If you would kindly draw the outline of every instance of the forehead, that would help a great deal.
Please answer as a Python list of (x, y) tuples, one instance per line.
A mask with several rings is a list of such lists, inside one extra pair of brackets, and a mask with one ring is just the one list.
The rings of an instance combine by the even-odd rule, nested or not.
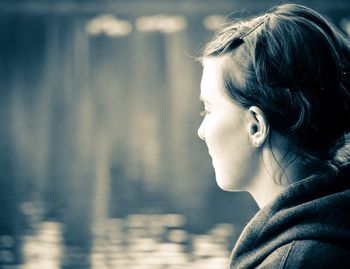
[(241, 66), (240, 62), (234, 57), (227, 55), (221, 55), (223, 56), (208, 57), (203, 60), (203, 71), (201, 83), (201, 92), (205, 92), (203, 94), (212, 87), (220, 89), (221, 93), (228, 98), (231, 99), (225, 89), (227, 83), (229, 83), (232, 87), (237, 89), (241, 89), (245, 87), (246, 81), (246, 70), (244, 66)]
[(218, 95), (225, 95), (224, 91), (223, 78), (223, 57), (210, 57), (203, 60), (203, 70), (201, 82), (201, 99), (205, 101), (211, 100)]
[(205, 58), (203, 61), (203, 70), (201, 82), (201, 92), (205, 91), (210, 88), (214, 87), (218, 87), (221, 83), (222, 73), (222, 59), (219, 57), (213, 57), (209, 58)]

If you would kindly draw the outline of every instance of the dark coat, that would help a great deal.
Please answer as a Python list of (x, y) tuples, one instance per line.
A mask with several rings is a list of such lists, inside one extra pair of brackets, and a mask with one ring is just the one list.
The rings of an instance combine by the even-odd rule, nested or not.
[(230, 267), (235, 269), (252, 268), (319, 269), (326, 268), (333, 269), (350, 268), (350, 164), (341, 167), (337, 176), (310, 177), (290, 185), (283, 190), (274, 201), (260, 210), (244, 229), (233, 250), (230, 261)]

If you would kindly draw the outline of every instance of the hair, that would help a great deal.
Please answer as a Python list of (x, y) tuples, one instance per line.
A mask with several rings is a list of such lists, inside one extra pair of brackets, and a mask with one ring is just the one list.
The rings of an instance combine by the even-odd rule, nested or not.
[(271, 9), (264, 15), (248, 19), (236, 20), (214, 35), (214, 39), (205, 46), (201, 54), (200, 59), (223, 56), (223, 63), (222, 78), (226, 93), (234, 102), (243, 107), (258, 106), (264, 113), (269, 123), (270, 129), (287, 138), (291, 145), (287, 153), (290, 158), (283, 158), (291, 161), (292, 156), (301, 158), (305, 164), (316, 164), (320, 167), (324, 164), (340, 165), (348, 160), (349, 152), (342, 154), (342, 158), (337, 158), (337, 151), (346, 148), (346, 134), (350, 132), (350, 43), (348, 39), (319, 13), (307, 7), (294, 4), (284, 4)]

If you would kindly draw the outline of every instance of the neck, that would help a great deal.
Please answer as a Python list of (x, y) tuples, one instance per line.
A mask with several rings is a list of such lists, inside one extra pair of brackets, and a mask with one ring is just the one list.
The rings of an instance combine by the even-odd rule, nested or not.
[(280, 165), (276, 161), (275, 156), (283, 156), (276, 149), (274, 154), (272, 154), (270, 149), (263, 148), (260, 156), (259, 165), (256, 173), (254, 178), (251, 182), (247, 189), (247, 190), (253, 197), (256, 201), (259, 207), (262, 208), (268, 203), (274, 200), (281, 191), (283, 189), (290, 183), (298, 181), (309, 176), (313, 174), (320, 169), (319, 166), (315, 166), (309, 165), (306, 167), (302, 164), (298, 158), (288, 164), (283, 170), (282, 174), (278, 175), (281, 168)]
[(260, 152), (256, 161), (258, 162), (257, 170), (253, 179), (247, 189), (247, 190), (253, 197), (257, 203), (260, 208), (264, 207), (268, 203), (274, 200), (281, 191), (290, 180), (296, 177), (294, 173), (297, 169), (296, 164), (291, 164), (287, 167), (285, 167), (283, 172), (280, 177), (276, 177), (277, 173), (281, 168), (277, 161), (276, 163), (276, 158), (281, 159), (280, 156), (283, 156), (280, 151), (283, 146), (280, 140), (278, 147), (273, 148), (273, 154), (271, 149), (267, 147), (261, 148)]
[(267, 204), (275, 199), (280, 192), (284, 187), (285, 186), (277, 185), (274, 181), (273, 177), (271, 174), (267, 173), (266, 168), (259, 173), (257, 174), (255, 179), (250, 186), (249, 186), (247, 190), (253, 197), (256, 202), (260, 208), (264, 207)]

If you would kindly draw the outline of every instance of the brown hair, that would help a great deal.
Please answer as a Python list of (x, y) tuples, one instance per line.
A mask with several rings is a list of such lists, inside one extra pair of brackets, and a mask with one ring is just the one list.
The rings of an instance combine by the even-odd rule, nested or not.
[(262, 16), (244, 20), (238, 20), (227, 26), (216, 34), (213, 40), (206, 45), (200, 58), (223, 56), (224, 60), (223, 80), (227, 95), (240, 106), (247, 108), (254, 105), (262, 109), (270, 125), (271, 129), (288, 138), (292, 146), (290, 150), (305, 161), (319, 164), (330, 163), (339, 165), (340, 160), (336, 160), (336, 152), (345, 145), (345, 136), (350, 130), (350, 44), (347, 38), (321, 15), (312, 9), (297, 4), (287, 4), (274, 7)]

